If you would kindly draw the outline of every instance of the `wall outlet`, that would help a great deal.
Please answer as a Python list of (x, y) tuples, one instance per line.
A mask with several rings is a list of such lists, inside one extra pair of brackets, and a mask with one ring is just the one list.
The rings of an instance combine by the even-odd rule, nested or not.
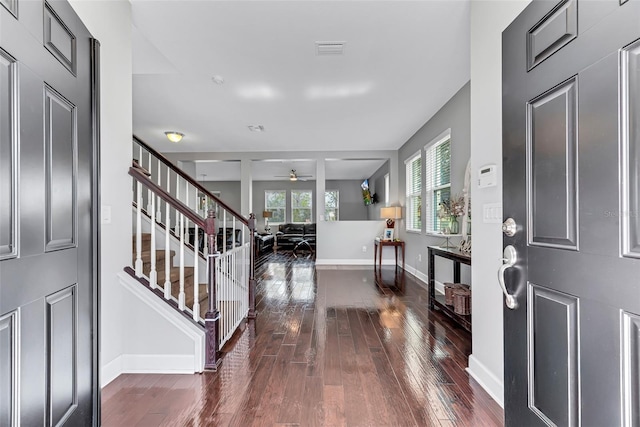
[(367, 246), (362, 246), (362, 252), (365, 253), (367, 252)]
[(422, 254), (418, 254), (418, 261), (421, 262), (422, 260)]

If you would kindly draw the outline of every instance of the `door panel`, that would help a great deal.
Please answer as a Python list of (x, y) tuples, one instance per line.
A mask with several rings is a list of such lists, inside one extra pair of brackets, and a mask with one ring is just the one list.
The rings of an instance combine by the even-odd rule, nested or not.
[[(570, 1), (533, 1), (503, 34), (503, 202), (505, 218), (512, 217), (520, 227), (514, 237), (504, 237), (504, 245), (514, 245), (519, 261), (506, 274), (507, 289), (517, 297), (519, 309), (504, 309), (505, 351), (505, 418), (507, 426), (579, 425), (587, 426), (638, 425), (637, 329), (633, 320), (640, 311), (640, 260), (623, 256), (627, 237), (629, 253), (638, 240), (635, 234), (640, 173), (633, 169), (638, 161), (634, 127), (639, 115), (634, 102), (639, 85), (634, 42), (640, 38), (640, 1), (621, 3), (615, 0), (577, 2), (577, 34), (566, 42), (573, 26)], [(531, 50), (531, 35), (541, 36), (542, 31), (549, 31), (542, 46), (550, 46), (552, 50)], [(549, 22), (561, 11), (559, 23)]]
[(74, 106), (51, 88), (46, 85), (44, 89), (45, 97), (45, 141), (47, 185), (46, 199), (47, 203), (47, 216), (46, 221), (47, 231), (46, 250), (53, 250), (71, 247), (75, 246), (76, 222), (76, 153), (76, 110)]
[(5, 426), (10, 426), (17, 418), (16, 405), (18, 401), (17, 391), (18, 387), (17, 378), (15, 374), (17, 370), (17, 359), (16, 355), (18, 346), (17, 339), (17, 324), (16, 326), (17, 313), (14, 311), (4, 316), (0, 317), (0, 425)]
[(47, 322), (47, 344), (49, 356), (47, 374), (47, 405), (49, 413), (49, 426), (63, 425), (64, 422), (77, 407), (78, 402), (77, 393), (77, 359), (76, 355), (77, 341), (77, 306), (75, 285), (46, 298)]
[(623, 418), (625, 425), (635, 427), (640, 426), (640, 316), (629, 313), (622, 312), (622, 326), (623, 332), (622, 336), (623, 344)]
[(529, 207), (528, 218), (530, 234), (528, 244), (571, 249), (577, 249), (577, 190), (576, 186), (577, 126), (577, 80), (575, 77), (530, 102), (527, 109), (528, 145), (528, 201)]
[(15, 60), (0, 49), (0, 141), (3, 141), (0, 145), (0, 260), (15, 256), (17, 252), (16, 237), (16, 196), (18, 192), (16, 188), (17, 183), (16, 174), (16, 127), (13, 119), (17, 117), (16, 86), (16, 71)]
[(622, 211), (630, 214), (623, 216), (622, 240), (623, 244), (622, 251), (625, 256), (640, 258), (640, 110), (640, 40), (622, 50), (621, 71), (622, 129), (621, 128), (623, 146), (622, 150), (623, 156), (622, 193), (621, 197), (623, 201)]
[[(97, 336), (93, 307), (96, 300), (94, 290), (98, 269), (94, 257), (96, 250), (94, 234), (97, 227), (95, 214), (94, 123), (91, 64), (93, 43), (89, 33), (66, 1), (20, 1), (17, 5), (17, 17), (0, 6), (0, 50), (7, 53), (0, 62), (0, 118), (2, 125), (0, 140), (2, 165), (12, 166), (5, 157), (14, 156), (17, 167), (1, 168), (0, 205), (0, 230), (11, 228), (7, 212), (15, 212), (15, 247), (19, 248), (15, 255), (0, 262), (0, 339), (7, 340), (5, 320), (10, 312), (17, 347), (11, 362), (4, 352), (0, 353), (0, 408), (12, 406), (18, 410), (10, 425), (0, 418), (0, 425), (49, 426), (98, 424), (96, 396), (98, 392), (96, 354), (92, 337)], [(19, 186), (12, 209), (10, 194), (4, 181), (12, 173), (16, 174), (15, 184)], [(9, 104), (7, 88), (10, 68), (15, 72), (15, 103)], [(17, 398), (9, 400), (6, 396), (10, 380), (19, 385)], [(9, 136), (3, 124), (9, 121), (15, 124), (17, 145)], [(9, 120), (6, 105), (19, 105)], [(0, 245), (8, 246), (3, 230)]]
[(529, 375), (531, 379), (529, 387), (529, 407), (542, 419), (557, 425), (578, 426), (579, 389), (578, 352), (578, 302), (575, 297), (529, 283), (527, 334), (529, 338)]
[(577, 37), (578, 27), (577, 29), (578, 15), (577, 0), (568, 0), (570, 1), (561, 2), (527, 33), (527, 43), (528, 69), (530, 70), (562, 48), (565, 45)]

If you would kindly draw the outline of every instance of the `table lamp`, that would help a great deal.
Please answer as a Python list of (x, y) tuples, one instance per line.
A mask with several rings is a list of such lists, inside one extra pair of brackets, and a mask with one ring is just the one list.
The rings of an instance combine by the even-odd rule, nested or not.
[(395, 219), (402, 219), (402, 207), (391, 207), (382, 207), (380, 213), (381, 218), (386, 220), (387, 228), (393, 228), (395, 233)]
[(273, 214), (271, 211), (263, 211), (263, 215), (262, 213), (263, 218), (265, 218), (265, 230), (268, 234), (270, 232), (269, 219), (270, 218), (274, 215)]

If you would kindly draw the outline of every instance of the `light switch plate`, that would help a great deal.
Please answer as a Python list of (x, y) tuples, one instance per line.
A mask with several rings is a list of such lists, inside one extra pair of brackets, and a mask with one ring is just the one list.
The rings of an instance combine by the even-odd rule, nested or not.
[(502, 203), (491, 203), (489, 204), (483, 204), (483, 223), (502, 223)]
[(101, 223), (104, 224), (110, 224), (112, 220), (111, 217), (111, 206), (107, 205), (103, 205), (101, 209)]

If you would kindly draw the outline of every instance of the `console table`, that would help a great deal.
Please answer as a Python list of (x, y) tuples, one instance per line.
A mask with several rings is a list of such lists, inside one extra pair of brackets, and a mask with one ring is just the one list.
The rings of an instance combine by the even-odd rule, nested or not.
[(381, 267), (382, 261), (382, 250), (384, 246), (389, 246), (394, 247), (395, 251), (395, 257), (396, 269), (398, 266), (398, 248), (400, 248), (402, 252), (402, 268), (405, 269), (405, 245), (404, 241), (387, 241), (379, 239), (375, 239), (374, 244), (374, 269)]
[(460, 264), (471, 265), (471, 255), (452, 248), (446, 248), (435, 246), (428, 246), (429, 268), (429, 309), (439, 308), (445, 314), (450, 317), (466, 330), (471, 331), (471, 315), (460, 315), (454, 312), (453, 307), (445, 304), (445, 299), (444, 295), (436, 295), (435, 288), (435, 257), (437, 256), (448, 259), (453, 261), (453, 283), (460, 283)]

